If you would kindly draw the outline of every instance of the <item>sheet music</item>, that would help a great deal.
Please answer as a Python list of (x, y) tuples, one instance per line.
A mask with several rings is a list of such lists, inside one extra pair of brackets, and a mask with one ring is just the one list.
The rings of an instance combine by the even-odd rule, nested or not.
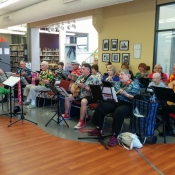
[[(118, 101), (115, 90), (114, 91), (114, 87), (103, 87), (102, 96), (103, 96), (103, 100), (105, 100), (105, 101), (109, 99), (116, 101), (114, 102), (118, 102)], [(111, 92), (112, 89), (112, 94)]]
[(57, 86), (56, 88), (59, 92), (61, 95), (68, 97), (69, 95), (65, 89), (63, 87), (59, 87)]
[(10, 76), (7, 80), (3, 82), (3, 84), (8, 86), (13, 87), (20, 79), (21, 78), (17, 77)]

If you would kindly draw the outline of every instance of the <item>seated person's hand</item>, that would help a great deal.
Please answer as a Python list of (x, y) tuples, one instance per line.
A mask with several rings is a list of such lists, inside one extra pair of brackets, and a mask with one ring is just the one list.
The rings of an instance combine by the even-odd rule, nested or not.
[(121, 89), (120, 91), (120, 95), (121, 94), (127, 97), (128, 95), (128, 94), (125, 90)]
[(25, 76), (27, 73), (23, 71), (21, 74), (23, 76)]
[(0, 75), (3, 74), (3, 70), (1, 68), (0, 71)]
[(35, 80), (40, 80), (42, 78), (38, 77), (35, 77)]
[(70, 90), (72, 94), (73, 93), (75, 92), (75, 88), (72, 87)]
[(78, 83), (78, 85), (80, 88), (84, 88), (86, 86), (82, 83)]

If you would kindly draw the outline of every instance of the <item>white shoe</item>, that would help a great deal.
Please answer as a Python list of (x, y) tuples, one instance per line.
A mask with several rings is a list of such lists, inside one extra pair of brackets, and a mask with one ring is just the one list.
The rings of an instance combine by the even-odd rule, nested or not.
[(84, 127), (85, 127), (85, 122), (83, 121), (79, 121), (78, 124), (73, 128), (76, 129), (80, 129)]

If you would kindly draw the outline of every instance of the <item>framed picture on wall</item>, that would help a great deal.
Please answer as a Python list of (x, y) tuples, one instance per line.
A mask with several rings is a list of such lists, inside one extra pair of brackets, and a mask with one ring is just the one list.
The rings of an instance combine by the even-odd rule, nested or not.
[(120, 50), (129, 50), (129, 41), (127, 40), (121, 40), (120, 43)]
[(103, 53), (102, 56), (102, 62), (109, 62), (110, 60), (110, 54), (107, 53)]
[(109, 39), (104, 39), (102, 43), (102, 50), (104, 51), (108, 51), (109, 49)]
[(112, 53), (112, 60), (110, 61), (118, 63), (120, 62), (120, 53)]
[(118, 39), (111, 39), (111, 51), (117, 51), (118, 49)]
[(122, 53), (122, 63), (126, 62), (129, 66), (130, 60), (130, 53)]

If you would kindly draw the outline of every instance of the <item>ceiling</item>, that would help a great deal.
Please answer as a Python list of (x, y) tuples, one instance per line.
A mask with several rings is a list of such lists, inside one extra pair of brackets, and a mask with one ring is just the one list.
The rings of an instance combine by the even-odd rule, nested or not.
[(32, 6), (36, 4), (40, 3), (44, 1), (47, 1), (45, 0), (22, 0), (18, 1), (12, 4), (1, 9), (0, 10), (0, 16), (3, 15), (10, 13), (26, 8), (30, 6)]
[(58, 17), (66, 15), (75, 13), (80, 12), (96, 9), (108, 6), (134, 1), (135, 0), (76, 0), (75, 2), (67, 3), (63, 3), (63, 0), (19, 0), (19, 1), (8, 6), (4, 8), (0, 9), (0, 28), (5, 28), (11, 26), (20, 25), (26, 23), (30, 23), (48, 19), (51, 18)]

